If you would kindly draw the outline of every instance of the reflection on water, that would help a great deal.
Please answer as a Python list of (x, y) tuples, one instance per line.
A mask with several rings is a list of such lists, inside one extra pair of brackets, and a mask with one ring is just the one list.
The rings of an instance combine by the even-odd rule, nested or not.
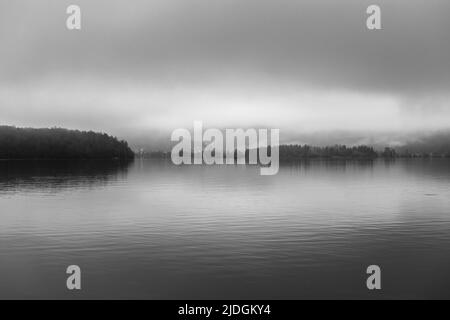
[[(169, 162), (156, 160), (136, 160), (133, 164), (105, 163), (0, 163), (0, 298), (193, 298), (428, 298), (433, 297), (450, 298), (450, 161), (444, 159), (381, 161), (364, 162), (350, 161), (314, 161), (284, 164), (276, 176), (260, 176), (258, 167), (252, 166), (175, 166)], [(80, 265), (83, 273), (83, 291), (76, 293), (65, 290), (65, 268), (71, 264)], [(380, 265), (382, 272), (382, 292), (369, 292), (366, 288), (366, 267), (372, 264)]]
[(91, 188), (107, 184), (109, 180), (125, 179), (130, 160), (124, 160), (111, 161), (97, 160), (50, 160), (46, 161), (40, 160), (35, 161), (0, 161), (0, 193), (11, 193), (31, 191), (44, 192), (57, 192), (65, 189), (84, 188)]

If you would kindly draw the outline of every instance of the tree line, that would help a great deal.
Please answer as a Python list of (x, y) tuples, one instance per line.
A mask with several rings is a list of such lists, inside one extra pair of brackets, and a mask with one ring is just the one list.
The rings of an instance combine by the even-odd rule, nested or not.
[[(344, 145), (340, 145), (323, 147), (318, 147), (306, 145), (279, 145), (279, 159), (288, 161), (292, 160), (312, 158), (330, 158), (353, 159), (375, 159), (380, 155), (371, 147), (363, 145), (360, 146), (348, 147)], [(161, 151), (153, 151), (151, 152), (139, 154), (142, 157), (147, 158), (170, 158), (172, 153)], [(248, 160), (249, 151), (247, 148), (245, 156)], [(268, 155), (272, 155), (271, 154), (269, 145), (268, 151)], [(235, 157), (237, 157), (237, 151), (235, 151)]]
[(0, 159), (107, 159), (118, 158), (122, 159), (135, 157), (133, 152), (126, 141), (120, 141), (116, 138), (103, 133), (98, 133), (91, 131), (87, 131), (71, 130), (59, 128), (46, 128), (42, 129), (26, 128), (20, 128), (9, 126), (0, 126)]
[(281, 145), (279, 148), (280, 159), (285, 160), (291, 160), (309, 158), (330, 158), (353, 159), (374, 159), (378, 157), (378, 153), (371, 147), (363, 145), (358, 146), (348, 147), (345, 145), (340, 145), (321, 147), (305, 145), (294, 145)]

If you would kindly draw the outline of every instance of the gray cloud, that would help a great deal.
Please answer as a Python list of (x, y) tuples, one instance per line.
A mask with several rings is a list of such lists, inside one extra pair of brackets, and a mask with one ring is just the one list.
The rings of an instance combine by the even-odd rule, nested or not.
[(383, 31), (371, 32), (365, 29), (365, 8), (373, 1), (350, 1), (240, 0), (228, 1), (218, 0), (120, 1), (77, 1), (83, 11), (83, 30), (77, 33), (64, 30), (65, 7), (74, 1), (18, 1), (3, 3), (2, 18), (2, 78), (38, 77), (44, 74), (63, 71), (71, 73), (97, 72), (146, 77), (175, 76), (211, 76), (214, 71), (232, 70), (246, 72), (266, 73), (268, 77), (280, 77), (313, 85), (354, 88), (359, 87), (369, 90), (403, 91), (407, 92), (448, 90), (450, 82), (450, 41), (448, 31), (450, 27), (450, 2), (442, 0), (421, 1), (417, 0), (377, 1), (382, 9)]
[[(176, 116), (190, 119), (205, 114), (214, 124), (214, 112), (222, 119), (227, 118), (224, 109), (241, 110), (247, 124), (264, 123), (266, 118), (273, 120), (270, 124), (292, 128), (296, 125), (288, 120), (298, 118), (298, 122), (308, 128), (303, 119), (309, 119), (310, 130), (320, 130), (337, 123), (336, 128), (361, 129), (355, 124), (372, 125), (374, 130), (405, 130), (445, 127), (441, 119), (449, 119), (450, 75), (450, 2), (446, 0), (380, 0), (374, 1), (342, 0), (157, 0), (152, 1), (100, 0), (57, 1), (47, 0), (3, 0), (0, 4), (0, 87), (0, 114), (3, 119), (33, 125), (52, 123), (76, 126), (92, 126), (116, 131), (125, 121), (129, 126), (154, 127), (177, 125)], [(82, 7), (83, 27), (78, 33), (65, 30), (65, 8), (74, 2)], [(374, 3), (381, 5), (383, 30), (372, 32), (365, 29), (366, 7)], [(354, 105), (347, 107), (345, 101), (346, 96), (352, 96), (353, 102), (368, 111), (368, 116), (376, 117), (373, 123), (357, 112)], [(338, 96), (337, 100), (299, 97), (299, 92), (320, 96), (324, 93)], [(341, 108), (346, 118), (356, 117), (347, 123), (338, 116), (329, 116), (332, 107)], [(264, 101), (271, 102), (256, 111), (252, 103)], [(406, 117), (410, 124), (394, 117)], [(372, 101), (363, 103), (365, 94)], [(143, 118), (152, 118), (150, 122), (141, 122)], [(280, 114), (277, 121), (276, 109)]]

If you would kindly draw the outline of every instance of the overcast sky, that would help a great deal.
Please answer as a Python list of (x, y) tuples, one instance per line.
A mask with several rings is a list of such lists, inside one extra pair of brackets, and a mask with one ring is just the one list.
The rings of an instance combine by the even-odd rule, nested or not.
[[(0, 0), (0, 124), (43, 127), (53, 126), (98, 130), (121, 136), (136, 136), (149, 131), (170, 132), (179, 127), (191, 127), (193, 120), (202, 120), (207, 127), (239, 127), (266, 126), (279, 128), (294, 141), (297, 133), (310, 134), (341, 130), (351, 132), (390, 132), (403, 133), (444, 129), (450, 129), (450, 1), (443, 0), (186, 0)], [(366, 8), (371, 4), (379, 4), (382, 10), (382, 31), (366, 30)], [(66, 7), (71, 4), (80, 5), (82, 12), (82, 31), (66, 30)]]

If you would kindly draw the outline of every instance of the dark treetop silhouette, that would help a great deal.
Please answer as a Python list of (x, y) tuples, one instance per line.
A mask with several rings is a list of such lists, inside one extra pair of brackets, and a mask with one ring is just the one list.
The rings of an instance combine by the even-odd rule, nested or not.
[[(279, 157), (281, 161), (288, 161), (308, 158), (325, 158), (348, 159), (374, 159), (378, 157), (377, 152), (372, 147), (366, 146), (362, 146), (348, 147), (344, 145), (340, 145), (324, 147), (317, 147), (305, 145), (279, 145)], [(171, 156), (170, 152), (155, 151), (155, 152), (140, 154), (141, 157), (158, 158), (170, 158)], [(249, 158), (249, 151), (247, 148), (244, 155), (247, 162)], [(271, 153), (271, 149), (269, 145), (268, 152), (269, 156)], [(234, 154), (235, 159), (237, 156), (237, 152), (235, 149)], [(225, 151), (223, 156), (226, 156)]]
[[(408, 144), (404, 146), (396, 148), (385, 147), (383, 151), (376, 151), (374, 147), (365, 145), (354, 146), (338, 145), (322, 147), (306, 145), (300, 145), (296, 144), (284, 145), (279, 145), (279, 155), (280, 161), (292, 161), (304, 159), (311, 159), (315, 158), (324, 159), (352, 159), (369, 160), (379, 158), (429, 158), (433, 157), (444, 158), (442, 157), (450, 158), (450, 143), (445, 145), (445, 141), (438, 144), (432, 140), (419, 144)], [(150, 152), (144, 152), (137, 154), (141, 157), (146, 158), (165, 158), (170, 159), (172, 153), (164, 151), (152, 151)], [(245, 157), (248, 162), (249, 151), (247, 148)], [(234, 151), (235, 159), (238, 151)]]
[(109, 159), (118, 158), (123, 159), (134, 158), (134, 153), (129, 147), (127, 141), (120, 141), (116, 138), (103, 133), (99, 133), (57, 128), (46, 129), (18, 128), (10, 126), (0, 126), (0, 159)]

